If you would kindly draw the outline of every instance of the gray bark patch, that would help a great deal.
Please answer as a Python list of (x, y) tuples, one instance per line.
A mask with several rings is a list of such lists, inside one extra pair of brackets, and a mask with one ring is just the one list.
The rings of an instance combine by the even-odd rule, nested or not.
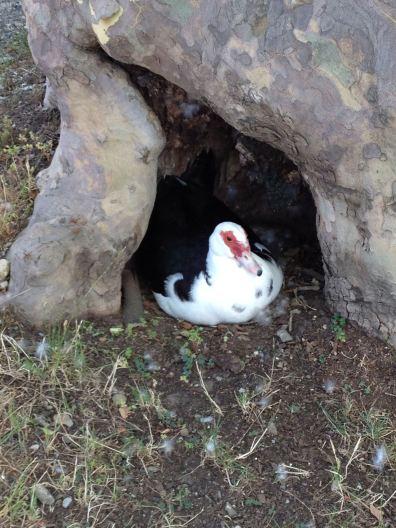
[(378, 144), (374, 143), (368, 143), (363, 146), (362, 153), (363, 151), (363, 156), (365, 159), (369, 159), (380, 158), (381, 156), (381, 149)]

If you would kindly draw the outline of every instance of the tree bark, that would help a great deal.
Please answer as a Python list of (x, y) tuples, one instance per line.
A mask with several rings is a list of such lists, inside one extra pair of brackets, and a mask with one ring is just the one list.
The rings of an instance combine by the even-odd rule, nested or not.
[[(394, 46), (396, 39), (396, 8), (387, 0), (226, 0), (78, 0), (68, 3), (51, 0), (25, 0), (32, 52), (54, 87), (58, 100), (63, 101), (62, 128), (86, 141), (85, 134), (93, 134), (85, 125), (80, 133), (77, 127), (99, 107), (104, 108), (108, 105), (121, 111), (128, 91), (132, 90), (119, 68), (98, 59), (98, 46), (118, 62), (143, 66), (185, 89), (190, 96), (201, 100), (239, 131), (279, 148), (298, 165), (311, 188), (318, 209), (317, 228), (325, 265), (327, 299), (332, 309), (355, 321), (369, 331), (396, 344), (396, 149), (395, 145), (396, 65)], [(60, 202), (59, 198), (46, 201), (46, 213), (42, 211), (40, 195), (28, 232), (38, 228), (37, 221), (42, 214), (49, 227)], [(57, 170), (65, 175), (66, 165), (60, 166), (60, 153), (68, 158), (72, 157), (70, 144), (63, 140), (49, 172), (52, 180)], [(22, 235), (11, 252), (15, 291), (20, 289), (16, 255), (21, 254), (26, 235)], [(126, 233), (121, 237), (131, 253), (143, 233), (149, 210), (148, 204), (140, 224), (141, 230), (132, 244)], [(89, 116), (81, 117), (78, 93), (82, 87), (89, 102)], [(83, 152), (95, 164), (104, 151), (90, 146)], [(118, 304), (114, 301), (115, 277), (109, 298), (103, 311), (111, 311)], [(74, 248), (69, 259), (76, 261), (76, 244), (71, 247), (59, 244), (59, 253), (65, 255)], [(108, 128), (112, 130), (114, 117), (111, 112), (101, 111)], [(58, 245), (60, 232), (66, 230), (58, 224), (50, 229)], [(80, 169), (77, 181), (80, 187), (87, 178)], [(130, 214), (120, 208), (126, 204), (121, 199), (117, 212), (123, 216)], [(104, 246), (99, 240), (105, 231), (95, 229), (97, 243)], [(158, 138), (151, 159), (163, 143)], [(81, 212), (77, 204), (69, 204), (75, 214)], [(105, 207), (102, 222), (110, 224)], [(116, 136), (126, 146), (125, 134)], [(19, 268), (30, 269), (26, 262)], [(43, 285), (48, 276), (39, 278)], [(114, 161), (107, 168), (113, 170)]]

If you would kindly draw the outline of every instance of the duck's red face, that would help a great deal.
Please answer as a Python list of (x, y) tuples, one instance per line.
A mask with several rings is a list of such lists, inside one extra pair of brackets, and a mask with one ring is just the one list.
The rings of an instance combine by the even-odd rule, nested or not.
[(226, 231), (221, 231), (220, 234), (223, 240), (225, 245), (229, 248), (232, 254), (239, 264), (245, 268), (249, 272), (256, 275), (261, 275), (262, 273), (261, 267), (257, 263), (252, 256), (250, 246), (245, 232), (245, 241), (238, 240), (234, 232), (230, 230)]
[(242, 242), (236, 238), (235, 234), (231, 231), (221, 231), (221, 236), (223, 240), (226, 245), (231, 251), (235, 258), (241, 258), (245, 252), (250, 254), (250, 247), (249, 243), (246, 237), (246, 243)]

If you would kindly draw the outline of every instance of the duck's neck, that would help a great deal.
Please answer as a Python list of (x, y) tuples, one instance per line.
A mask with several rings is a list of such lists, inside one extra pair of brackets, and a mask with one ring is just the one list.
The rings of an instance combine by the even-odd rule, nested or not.
[(206, 261), (206, 270), (209, 275), (214, 278), (217, 276), (222, 275), (228, 271), (234, 271), (239, 267), (237, 262), (234, 259), (221, 256), (215, 254), (209, 249)]

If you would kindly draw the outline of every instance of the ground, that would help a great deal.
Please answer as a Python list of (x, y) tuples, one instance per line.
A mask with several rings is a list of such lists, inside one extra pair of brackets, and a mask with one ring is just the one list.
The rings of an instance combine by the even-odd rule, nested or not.
[[(298, 256), (288, 259), (286, 293), (290, 303), (287, 311), (269, 326), (251, 325), (202, 328), (173, 320), (159, 311), (148, 292), (145, 296), (145, 316), (140, 324), (123, 327), (120, 320), (69, 322), (41, 333), (24, 326), (8, 312), (0, 312), (0, 497), (0, 527), (101, 527), (280, 528), (358, 528), (395, 526), (396, 518), (395, 349), (367, 336), (325, 308), (318, 273), (297, 266)], [(3, 3), (8, 10), (7, 27), (3, 27), (0, 63), (1, 108), (0, 155), (0, 246), (2, 254), (27, 222), (36, 192), (35, 174), (49, 162), (57, 141), (58, 115), (41, 108), (45, 82), (30, 58), (17, 1)], [(286, 324), (293, 340), (284, 343), (276, 334)]]

